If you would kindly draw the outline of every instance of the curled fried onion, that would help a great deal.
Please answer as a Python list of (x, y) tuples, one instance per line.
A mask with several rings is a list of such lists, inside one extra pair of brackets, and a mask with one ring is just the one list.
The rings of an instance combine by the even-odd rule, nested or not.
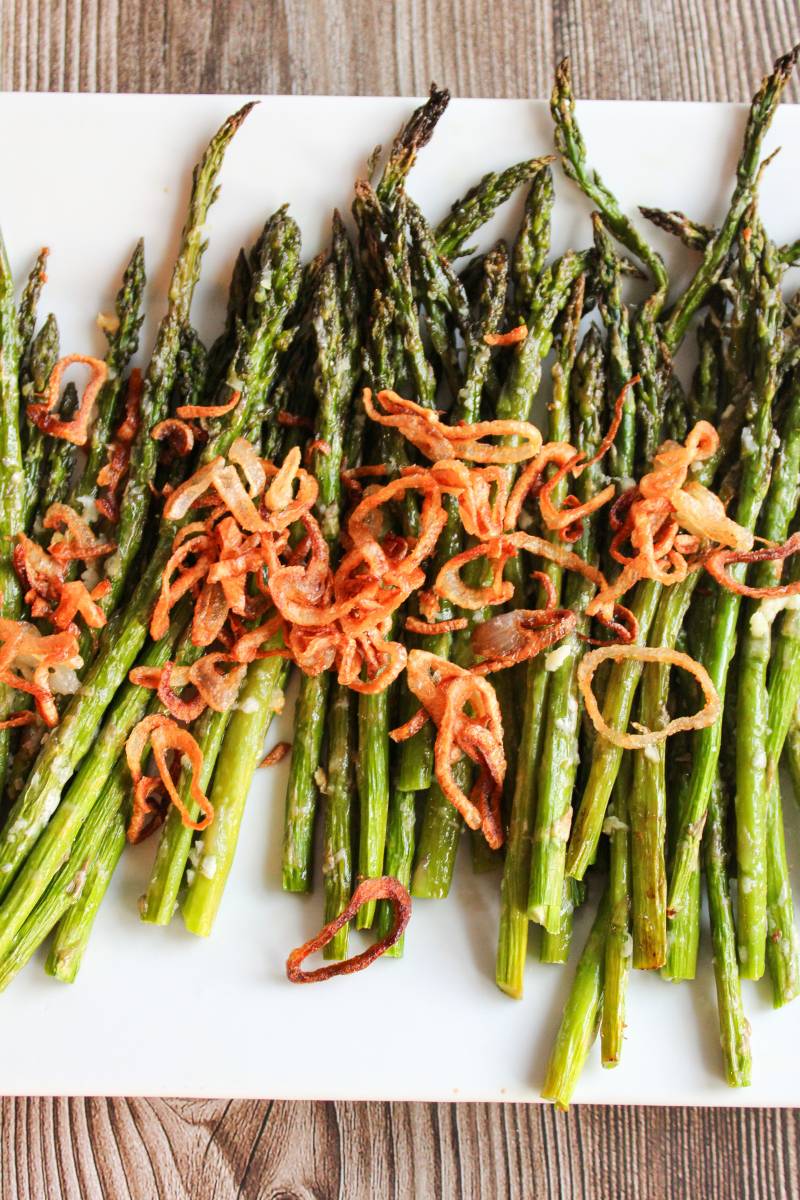
[(172, 452), (179, 457), (185, 457), (193, 450), (195, 441), (195, 432), (193, 428), (187, 421), (176, 418), (168, 418), (158, 423), (151, 431), (151, 438), (157, 441), (168, 441)]
[[(577, 681), (585, 702), (586, 710), (597, 732), (604, 738), (622, 749), (639, 749), (665, 740), (671, 735), (679, 732), (704, 728), (714, 723), (721, 711), (720, 699), (708, 673), (702, 665), (685, 653), (667, 647), (647, 647), (628, 645), (609, 645), (589, 651), (582, 659), (578, 669)], [(606, 660), (618, 661), (631, 660), (643, 663), (658, 663), (683, 668), (693, 675), (699, 684), (704, 696), (704, 708), (694, 715), (672, 719), (663, 729), (633, 734), (610, 727), (604, 720), (591, 686), (593, 676), (599, 665)]]
[(507, 346), (516, 344), (523, 341), (527, 338), (528, 332), (527, 326), (523, 323), (504, 333), (493, 332), (485, 333), (483, 341), (490, 346)]
[(245, 664), (236, 664), (226, 675), (218, 670), (218, 664), (235, 662), (231, 655), (223, 653), (213, 653), (202, 656), (189, 670), (189, 681), (194, 684), (200, 696), (208, 706), (218, 712), (227, 712), (236, 701), (246, 670)]
[(475, 627), (471, 639), (472, 647), (476, 654), (485, 659), (472, 668), (476, 674), (486, 675), (536, 656), (565, 637), (577, 625), (577, 615), (570, 609), (547, 608), (540, 610), (528, 610), (516, 609), (492, 618)]
[[(172, 719), (161, 714), (153, 714), (140, 721), (134, 728), (126, 741), (126, 756), (134, 787), (133, 811), (128, 831), (129, 840), (135, 840), (141, 830), (143, 819), (151, 810), (147, 800), (149, 793), (154, 787), (162, 786), (172, 804), (177, 808), (185, 827), (195, 830), (205, 830), (213, 819), (213, 809), (198, 783), (203, 763), (203, 753), (189, 731), (180, 727)], [(173, 751), (188, 759), (191, 770), (190, 797), (204, 815), (198, 822), (193, 820), (176, 787), (166, 756)], [(142, 757), (149, 742), (160, 778), (142, 776)]]
[(141, 422), (141, 404), (143, 388), (142, 373), (137, 367), (130, 374), (127, 387), (125, 413), (108, 448), (107, 462), (99, 471), (97, 477), (97, 486), (107, 490), (97, 500), (97, 508), (112, 524), (119, 520), (119, 493), (120, 485), (128, 470), (132, 446)]
[(430, 719), (429, 715), (424, 708), (419, 708), (407, 721), (389, 732), (389, 736), (394, 742), (399, 743), (408, 740), (420, 731)]
[[(73, 354), (60, 359), (52, 370), (47, 387), (44, 403), (28, 404), (27, 418), (42, 431), (52, 437), (58, 438), (79, 446), (84, 445), (88, 439), (89, 423), (96, 398), (108, 376), (108, 368), (103, 360), (83, 355)], [(67, 368), (76, 363), (90, 367), (91, 375), (82, 395), (78, 409), (73, 418), (67, 421), (60, 419), (55, 410), (57, 406), (62, 377)]]
[(728, 573), (726, 567), (737, 563), (772, 562), (781, 562), (800, 551), (800, 532), (796, 532), (781, 546), (746, 552), (739, 552), (719, 549), (709, 554), (704, 563), (706, 569), (719, 584), (732, 592), (755, 599), (771, 599), (800, 594), (800, 580), (785, 584), (768, 587), (752, 587), (732, 578)]
[[(404, 399), (392, 391), (378, 392), (376, 399), (384, 411), (380, 413), (373, 403), (371, 390), (365, 389), (363, 396), (364, 407), (371, 419), (382, 425), (399, 429), (405, 438), (418, 448), (425, 456), (434, 461), (455, 458), (487, 464), (509, 464), (521, 462), (536, 456), (542, 444), (541, 433), (529, 422), (498, 420), (451, 426), (443, 425), (437, 412)], [(496, 436), (516, 439), (516, 444), (490, 445), (481, 439)]]
[(406, 618), (405, 627), (406, 631), (423, 636), (453, 633), (467, 628), (469, 621), (465, 618), (457, 618), (431, 623), (411, 616)]
[[(286, 968), (287, 978), (294, 983), (307, 983), (320, 982), (338, 975), (351, 974), (366, 968), (398, 941), (403, 934), (411, 914), (411, 899), (406, 889), (394, 877), (365, 879), (357, 887), (349, 903), (338, 916), (302, 946), (292, 950), (287, 959)], [(331, 963), (311, 971), (304, 971), (301, 966), (305, 959), (328, 944), (343, 927), (355, 917), (362, 905), (378, 900), (387, 900), (392, 906), (394, 918), (389, 932), (371, 947), (348, 960)]]
[(223, 416), (232, 411), (239, 403), (241, 396), (241, 391), (234, 391), (229, 402), (219, 405), (186, 405), (178, 406), (175, 411), (178, 418), (185, 420), (212, 418)]

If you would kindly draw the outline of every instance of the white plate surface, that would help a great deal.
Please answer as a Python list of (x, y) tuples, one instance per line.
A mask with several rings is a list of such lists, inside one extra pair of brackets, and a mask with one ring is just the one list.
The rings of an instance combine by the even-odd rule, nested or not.
[[(290, 986), (282, 973), (287, 950), (305, 940), (320, 924), (320, 901), (283, 896), (279, 886), (280, 828), (287, 765), (258, 775), (249, 801), (235, 867), (212, 938), (196, 941), (176, 922), (166, 931), (139, 923), (135, 904), (148, 875), (152, 845), (126, 854), (102, 909), (79, 981), (70, 988), (48, 979), (34, 961), (0, 1000), (4, 1030), (0, 1088), (6, 1094), (123, 1094), (449, 1100), (534, 1100), (573, 970), (529, 963), (524, 1001), (512, 1002), (493, 984), (498, 878), (474, 878), (465, 852), (449, 902), (416, 902), (402, 962), (382, 961), (360, 976), (306, 989)], [(137, 235), (145, 235), (150, 284), (143, 348), (150, 346), (182, 218), (191, 167), (215, 127), (239, 102), (234, 96), (166, 97), (0, 95), (0, 146), (4, 172), (0, 216), (16, 274), (23, 275), (41, 243), (52, 247), (44, 304), (58, 315), (65, 349), (92, 353), (103, 347), (93, 317), (111, 305), (121, 269)], [(306, 256), (321, 247), (332, 205), (348, 208), (351, 186), (374, 143), (386, 143), (412, 106), (407, 100), (266, 97), (241, 130), (224, 163), (222, 194), (208, 221), (210, 244), (193, 314), (202, 334), (211, 338), (220, 320), (232, 258), (274, 208), (286, 200), (302, 226)], [(620, 1069), (604, 1073), (594, 1052), (575, 1098), (595, 1102), (790, 1105), (800, 1103), (800, 1002), (774, 1014), (766, 985), (744, 985), (753, 1030), (754, 1086), (736, 1093), (722, 1082), (708, 941), (705, 937), (697, 981), (677, 986), (637, 974), (631, 984), (626, 1048)], [(579, 105), (592, 159), (632, 212), (638, 203), (682, 208), (700, 220), (717, 221), (724, 211), (744, 118), (741, 106), (597, 102)], [(433, 220), (482, 172), (551, 149), (551, 129), (545, 104), (516, 101), (454, 100), (413, 174), (411, 190)], [(784, 145), (763, 181), (763, 213), (772, 237), (782, 242), (800, 234), (800, 108), (783, 107), (766, 146)], [(553, 251), (589, 242), (588, 208), (559, 176)], [(798, 820), (788, 803), (790, 857), (798, 859)], [(509, 205), (482, 239), (513, 228)], [(292, 737), (288, 710), (269, 738)]]

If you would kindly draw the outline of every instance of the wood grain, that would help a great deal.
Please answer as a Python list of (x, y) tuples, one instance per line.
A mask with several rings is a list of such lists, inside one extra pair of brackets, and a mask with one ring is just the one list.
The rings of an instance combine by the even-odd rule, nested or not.
[[(567, 1114), (521, 1105), (310, 1104), (306, 1103), (89, 1099), (5, 1100), (0, 1106), (0, 1200), (113, 1197), (223, 1198), (288, 1197), (523, 1197), (674, 1200), (688, 1196), (786, 1200), (800, 1194), (800, 1114), (793, 1111), (607, 1108), (577, 1107)], [(747, 100), (770, 61), (800, 38), (798, 0), (541, 0), (265, 0), (4, 0), (0, 5), (0, 86), (5, 90), (420, 94), (434, 78), (458, 95), (518, 97), (547, 95), (554, 61), (569, 52), (579, 95), (599, 98)], [(800, 99), (797, 80), (788, 98)]]
[(8, 1100), (3, 1111), (1, 1200), (20, 1198), (163, 1197), (173, 1200), (218, 1200), (222, 1197), (372, 1200), (447, 1197), (523, 1198), (546, 1197), (550, 1200), (682, 1200), (686, 1197), (790, 1200), (797, 1195), (800, 1116), (792, 1111), (574, 1107), (568, 1115), (533, 1105), (348, 1104), (227, 1101), (111, 1100), (107, 1099)]
[[(433, 78), (448, 85), (456, 95), (518, 97), (547, 95), (554, 62), (566, 53), (572, 54), (578, 94), (596, 98), (647, 99), (748, 100), (766, 66), (800, 37), (800, 18), (795, 0), (518, 0), (505, 4), (491, 0), (188, 0), (6, 0), (2, 7), (0, 83), (4, 89), (41, 90), (359, 94), (421, 94)], [(800, 100), (797, 81), (788, 96)]]

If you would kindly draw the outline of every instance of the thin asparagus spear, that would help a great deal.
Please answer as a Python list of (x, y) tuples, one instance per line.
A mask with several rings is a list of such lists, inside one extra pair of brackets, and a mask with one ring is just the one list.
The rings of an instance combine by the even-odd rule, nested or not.
[[(770, 704), (767, 681), (774, 607), (765, 602), (747, 604), (738, 657), (738, 691), (736, 756), (736, 809), (738, 888), (737, 930), (742, 977), (759, 979), (765, 967), (767, 927), (767, 851), (769, 798), (773, 789), (767, 781)], [(792, 379), (782, 418), (780, 440), (759, 525), (760, 535), (769, 542), (782, 543), (786, 538), (800, 498), (800, 376)], [(753, 586), (772, 587), (781, 581), (779, 564), (761, 563), (753, 573)]]
[[(412, 894), (419, 897), (440, 898), (448, 894), (462, 824), (460, 816), (434, 780), (426, 798), (413, 876)], [(482, 284), (475, 331), (469, 342), (469, 354), (464, 383), (458, 399), (458, 410), (467, 420), (474, 421), (479, 413), (490, 364), (490, 348), (484, 341), (484, 333), (497, 327), (505, 308), (507, 288), (508, 256), (504, 245), (500, 245), (484, 260)], [(450, 644), (451, 656), (459, 665), (468, 666), (471, 662), (470, 627), (457, 635)], [(453, 527), (450, 517), (442, 540), (445, 546)], [(466, 764), (456, 764), (455, 772), (467, 772)], [(480, 620), (480, 614), (472, 613), (468, 618)]]
[[(20, 391), (19, 386), (20, 342), (17, 311), (14, 302), (14, 286), (4, 242), (0, 233), (0, 615), (13, 619), (19, 615), (21, 596), (11, 557), (14, 539), (23, 526), (23, 493), (25, 477), (23, 467), (19, 420)], [(9, 730), (0, 730), (0, 796), (3, 791), (7, 767), (9, 743)], [(0, 711), (4, 717), (13, 705), (13, 692), (4, 686), (0, 692)]]
[(717, 230), (713, 227), (694, 221), (681, 211), (673, 210), (668, 211), (657, 208), (640, 206), (639, 210), (643, 217), (659, 228), (677, 238), (688, 248), (700, 252), (704, 252), (709, 243), (717, 234)]
[(231, 718), (220, 750), (210, 800), (215, 815), (213, 822), (205, 833), (203, 856), (181, 907), (186, 928), (197, 936), (208, 936), (211, 932), (233, 862), (246, 800), (254, 772), (262, 757), (265, 737), (274, 714), (273, 699), (276, 689), (283, 687), (287, 673), (285, 661), (279, 658), (267, 658), (250, 664), (241, 694), (241, 702)]
[[(566, 850), (572, 814), (571, 804), (577, 769), (579, 712), (577, 674), (583, 644), (577, 629), (561, 642), (560, 661), (551, 675), (546, 707), (538, 709), (546, 726), (540, 759), (535, 764), (538, 769), (538, 796), (532, 830), (531, 864), (527, 893), (528, 916), (555, 933), (559, 925)], [(596, 327), (592, 326), (586, 336), (575, 367), (573, 393), (573, 421), (575, 445), (591, 458), (601, 441), (602, 432), (600, 425), (605, 395), (605, 364), (602, 344)], [(593, 590), (580, 576), (571, 575), (567, 578), (565, 604), (578, 613), (584, 609)], [(581, 474), (577, 485), (583, 500), (596, 492), (602, 473), (600, 464)], [(590, 560), (597, 553), (596, 533), (592, 523), (586, 521), (577, 552)], [(526, 714), (525, 721), (536, 720), (534, 711)]]
[[(151, 605), (160, 586), (163, 569), (171, 553), (174, 529), (164, 522), (151, 553), (149, 563), (125, 610), (105, 627), (99, 653), (80, 690), (41, 750), (23, 791), (11, 809), (0, 835), (0, 893), (6, 891), (23, 859), (56, 808), (63, 787), (91, 743), (98, 722), (146, 640)], [(199, 264), (202, 221), (215, 194), (214, 185), (226, 146), (251, 107), (247, 106), (225, 122), (195, 171), (190, 215), (173, 277), (173, 300), (164, 321), (155, 356), (148, 370), (151, 391), (144, 409), (145, 436), (151, 447), (156, 445), (149, 436), (149, 419), (160, 412), (160, 398), (167, 380), (172, 380), (180, 330), (173, 328), (176, 314), (188, 307)], [(134, 548), (131, 534), (135, 523), (142, 533), (150, 501), (144, 467), (149, 463), (154, 470), (157, 462), (149, 447), (142, 447), (134, 458), (122, 508), (136, 509), (142, 487), (147, 494), (136, 516), (131, 512), (125, 521), (128, 535), (124, 553), (106, 561), (106, 572), (119, 568), (111, 583), (119, 592), (124, 558), (132, 559)], [(240, 414), (212, 435), (201, 456), (206, 461), (227, 448), (246, 417), (247, 405), (243, 396)], [(15, 513), (15, 500), (7, 511), (1, 504), (2, 518)], [(9, 457), (1, 456), (7, 462), (15, 461), (9, 442)], [(0, 472), (0, 498), (2, 502), (2, 478)], [(102, 603), (111, 606), (107, 595)]]
[(451, 206), (451, 211), (436, 227), (436, 239), (440, 254), (451, 261), (460, 255), (471, 253), (463, 248), (465, 243), (493, 214), (500, 205), (519, 187), (527, 182), (553, 160), (553, 155), (516, 163), (503, 171), (488, 173)]
[(607, 890), (603, 897), (579, 962), (549, 1062), (541, 1094), (542, 1098), (553, 1100), (558, 1108), (567, 1110), (579, 1077), (600, 1024), (604, 981), (604, 958), (610, 918), (610, 898)]
[(99, 798), (75, 839), (68, 859), (59, 869), (41, 899), (28, 917), (0, 962), (0, 992), (5, 989), (38, 948), (54, 926), (80, 899), (100, 846), (111, 828), (123, 820), (121, 810), (130, 787), (130, 779), (125, 762), (120, 761), (113, 770)]
[(18, 330), (20, 350), (19, 356), (20, 366), (24, 370), (27, 364), (36, 325), (37, 310), (41, 292), (47, 280), (46, 268), (49, 255), (49, 247), (43, 247), (39, 252), (23, 289), (18, 309)]
[(107, 460), (109, 438), (117, 410), (127, 367), (138, 346), (139, 332), (144, 316), (143, 299), (146, 280), (144, 258), (144, 243), (139, 239), (123, 274), (121, 285), (115, 300), (115, 319), (105, 327), (108, 344), (105, 360), (108, 368), (108, 377), (98, 396), (97, 411), (91, 434), (88, 458), (75, 493), (75, 499), (94, 498), (97, 490), (97, 475)]
[[(350, 799), (354, 784), (353, 754), (354, 738), (353, 721), (354, 709), (350, 689), (338, 683), (334, 683), (327, 716), (329, 745), (325, 790), (326, 796), (324, 819), (324, 849), (322, 869), (325, 898), (324, 919), (326, 923), (336, 918), (349, 901), (352, 888), (352, 816)], [(328, 959), (346, 958), (349, 926), (345, 925), (324, 948), (323, 956)], [(386, 874), (394, 874), (387, 862), (383, 869)]]
[[(20, 373), (23, 401), (44, 393), (50, 376), (59, 356), (59, 332), (55, 316), (51, 313), (31, 342), (26, 361)], [(39, 439), (29, 437), (25, 452), (25, 470), (23, 508), (23, 527), (29, 532), (34, 519), (40, 495), (42, 469), (44, 464), (45, 442), (41, 435)], [(32, 426), (29, 433), (41, 434), (39, 430)]]
[[(800, 693), (800, 610), (790, 607), (783, 617), (774, 636), (768, 683), (769, 713), (765, 748), (767, 757), (765, 786), (769, 792), (767, 823), (767, 910), (768, 922), (766, 956), (772, 985), (774, 1007), (780, 1007), (800, 994), (800, 953), (786, 853), (781, 796), (778, 771), (782, 751), (791, 776), (795, 778), (792, 749), (797, 743), (797, 698)], [(800, 568), (796, 559), (788, 574), (790, 579), (798, 579)]]
[(796, 46), (787, 54), (776, 60), (772, 74), (764, 78), (752, 102), (737, 170), (737, 179), (726, 217), (716, 235), (707, 245), (701, 262), (692, 280), (669, 314), (664, 326), (664, 340), (669, 351), (673, 352), (682, 339), (692, 317), (702, 303), (710, 287), (718, 281), (744, 214), (754, 202), (761, 166), (759, 160), (763, 141), (800, 52), (800, 46)]
[[(354, 784), (355, 704), (350, 690), (337, 683), (333, 685), (328, 743), (326, 799), (323, 832), (323, 882), (325, 897), (325, 922), (332, 920), (348, 905), (352, 889), (354, 816), (353, 809)], [(341, 223), (334, 226), (333, 255), (336, 266), (345, 348), (349, 347), (349, 379), (352, 392), (360, 373), (361, 329), (361, 306), (352, 248)], [(366, 417), (361, 398), (354, 395), (347, 425), (343, 458), (348, 467), (356, 467), (362, 460)], [(332, 959), (344, 957), (347, 952), (348, 926), (344, 926), (323, 951), (323, 955)]]
[(731, 1087), (749, 1086), (751, 1069), (750, 1028), (743, 1010), (736, 944), (736, 933), (729, 887), (726, 833), (728, 803), (724, 788), (717, 776), (709, 800), (708, 817), (703, 836), (703, 853), (713, 949), (713, 960), (720, 1028), (720, 1037), (727, 1081)]
[[(314, 389), (318, 405), (317, 432), (330, 448), (330, 454), (315, 456), (314, 469), (319, 487), (318, 512), (323, 533), (331, 547), (338, 542), (344, 427), (355, 383), (349, 371), (350, 359), (349, 348), (344, 339), (336, 264), (332, 262), (323, 270), (314, 304), (313, 323), (317, 345)], [(321, 763), (321, 751), (331, 678), (329, 671), (302, 677), (295, 720), (296, 726), (289, 783), (287, 788), (282, 869), (283, 888), (289, 891), (308, 891), (311, 885), (312, 869), (313, 828), (317, 802), (315, 775)]]
[(609, 817), (605, 825), (609, 827), (610, 851), (610, 871), (608, 887), (610, 900), (610, 918), (605, 950), (603, 1002), (601, 1028), (601, 1053), (603, 1066), (608, 1068), (617, 1066), (620, 1060), (625, 1022), (626, 995), (632, 955), (632, 941), (630, 931), (631, 888), (630, 869), (631, 836), (628, 813), (628, 803), (633, 775), (631, 758), (628, 754), (623, 759), (617, 779)]
[(416, 160), (419, 151), (426, 146), (431, 139), (436, 127), (450, 100), (450, 91), (439, 89), (432, 83), (428, 100), (415, 110), (408, 122), (403, 126), (394, 139), (389, 156), (376, 190), (382, 205), (391, 208), (404, 188), (406, 179)]
[[(773, 249), (768, 241), (761, 252), (758, 288), (754, 384), (741, 441), (741, 474), (734, 519), (745, 528), (753, 530), (766, 494), (773, 448), (772, 407), (778, 382), (779, 364), (776, 333), (780, 327), (782, 303)], [(695, 868), (709, 794), (715, 773), (720, 750), (721, 724), (720, 720), (696, 733), (691, 780), (681, 815), (668, 896), (668, 911), (677, 912), (685, 902), (688, 880)], [(717, 596), (712, 629), (708, 640), (704, 663), (719, 694), (723, 696), (729, 666), (736, 646), (736, 627), (741, 597), (722, 588)], [(754, 237), (742, 238), (743, 253), (756, 253), (751, 244), (757, 237), (758, 226), (755, 217), (749, 224), (757, 231)], [(744, 578), (744, 570), (739, 564), (730, 568), (733, 578)], [(760, 833), (760, 844), (763, 854), (764, 842)], [(745, 971), (753, 968), (743, 963)]]
[(512, 256), (512, 270), (515, 304), (522, 311), (529, 311), (533, 303), (535, 286), (544, 269), (550, 247), (552, 212), (554, 201), (554, 187), (552, 170), (549, 165), (534, 173), (525, 202), (523, 217), (514, 245)]

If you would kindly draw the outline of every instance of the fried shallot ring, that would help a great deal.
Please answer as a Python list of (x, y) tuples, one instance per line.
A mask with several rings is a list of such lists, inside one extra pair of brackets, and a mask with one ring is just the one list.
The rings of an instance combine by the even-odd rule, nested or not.
[(731, 578), (726, 569), (729, 565), (740, 563), (767, 562), (781, 562), (800, 551), (800, 531), (794, 534), (782, 545), (749, 552), (739, 552), (727, 550), (723, 548), (713, 551), (704, 561), (705, 568), (717, 582), (721, 586), (734, 593), (755, 599), (776, 599), (800, 594), (800, 580), (785, 584), (768, 587), (753, 587)]
[[(89, 424), (93, 408), (100, 390), (108, 378), (108, 369), (105, 361), (89, 356), (73, 354), (60, 359), (52, 370), (46, 390), (44, 403), (28, 404), (26, 417), (44, 433), (79, 446), (85, 445), (88, 439)], [(66, 369), (76, 363), (90, 367), (91, 377), (83, 392), (78, 409), (73, 418), (67, 421), (61, 419), (54, 410), (58, 403), (61, 380)]]
[[(411, 899), (406, 889), (393, 877), (386, 876), (363, 880), (357, 887), (348, 904), (339, 915), (303, 945), (291, 951), (286, 961), (286, 975), (292, 983), (310, 983), (323, 981), (338, 975), (348, 975), (364, 969), (388, 950), (402, 937), (411, 915)], [(329, 964), (311, 971), (303, 971), (302, 964), (307, 957), (327, 945), (343, 927), (355, 917), (363, 904), (385, 899), (392, 905), (394, 919), (389, 932), (371, 947), (350, 959)]]
[[(599, 735), (621, 749), (640, 749), (665, 740), (674, 733), (704, 728), (714, 723), (721, 711), (720, 698), (708, 673), (702, 664), (683, 652), (665, 647), (647, 647), (632, 645), (608, 645), (589, 651), (582, 659), (578, 667), (577, 681), (584, 700), (587, 713)], [(681, 667), (693, 675), (699, 684), (704, 696), (704, 707), (695, 715), (672, 719), (664, 728), (633, 734), (609, 726), (604, 719), (591, 686), (593, 675), (602, 662), (607, 660), (618, 661), (627, 660)]]

